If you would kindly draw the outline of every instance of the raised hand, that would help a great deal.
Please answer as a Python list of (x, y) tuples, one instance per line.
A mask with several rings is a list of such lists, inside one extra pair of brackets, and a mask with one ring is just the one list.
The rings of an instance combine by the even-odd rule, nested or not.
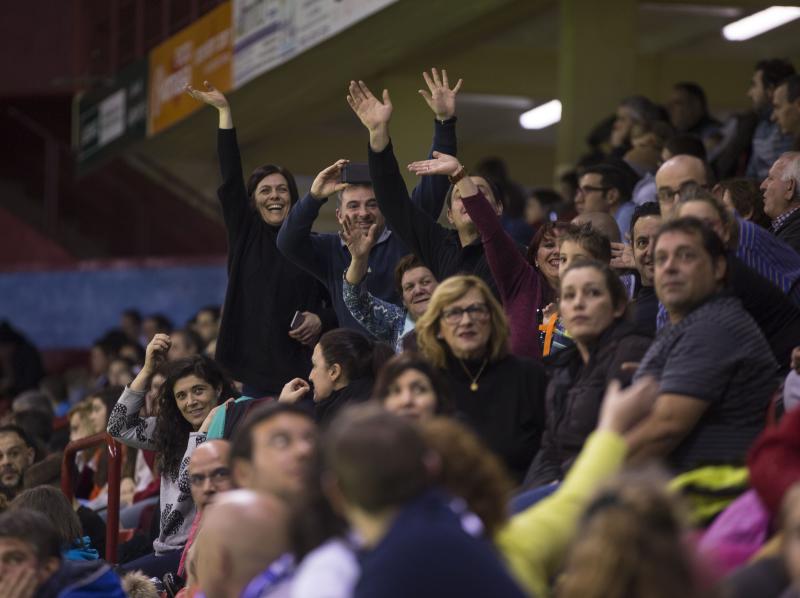
[(624, 434), (645, 417), (649, 414), (658, 395), (659, 387), (658, 382), (653, 377), (644, 377), (627, 388), (622, 389), (619, 380), (611, 380), (604, 396), (597, 430), (607, 430), (620, 434)]
[(378, 224), (372, 224), (369, 229), (365, 231), (353, 221), (349, 216), (345, 216), (340, 234), (341, 238), (345, 243), (353, 259), (367, 259), (371, 250), (377, 242), (378, 236)]
[(393, 108), (389, 95), (388, 90), (384, 89), (382, 96), (383, 101), (377, 99), (363, 81), (351, 81), (349, 85), (347, 100), (351, 108), (355, 113), (366, 128), (371, 131), (387, 126), (390, 120)]
[(218, 109), (225, 109), (230, 107), (227, 99), (221, 92), (211, 85), (208, 81), (204, 81), (205, 91), (198, 90), (189, 84), (185, 85), (184, 90), (195, 100), (205, 103)]
[(408, 165), (408, 170), (419, 176), (440, 174), (443, 175), (454, 175), (462, 166), (456, 157), (436, 151), (432, 153), (434, 159), (413, 162)]
[(312, 197), (318, 200), (322, 200), (347, 187), (347, 184), (341, 182), (341, 175), (342, 169), (349, 161), (345, 159), (340, 159), (332, 165), (327, 167), (317, 175), (312, 184), (310, 191)]
[(150, 374), (155, 372), (156, 368), (166, 360), (168, 352), (171, 346), (171, 338), (166, 334), (160, 333), (155, 335), (146, 348), (145, 362), (142, 370)]
[(622, 269), (635, 269), (636, 265), (633, 256), (633, 250), (631, 246), (623, 243), (611, 242), (611, 248), (612, 258), (609, 265), (613, 268)]
[(422, 89), (418, 90), (435, 115), (436, 119), (441, 120), (446, 120), (453, 117), (455, 113), (455, 106), (456, 96), (461, 87), (463, 80), (460, 78), (454, 87), (450, 89), (447, 71), (443, 69), (440, 75), (436, 68), (432, 68), (430, 76), (427, 72), (423, 72), (423, 77), (427, 85), (429, 92)]

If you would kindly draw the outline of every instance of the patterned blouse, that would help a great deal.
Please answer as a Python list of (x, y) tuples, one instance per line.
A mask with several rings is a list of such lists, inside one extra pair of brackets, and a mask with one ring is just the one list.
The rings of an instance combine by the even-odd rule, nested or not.
[[(206, 440), (206, 433), (191, 432), (189, 436), (186, 451), (181, 462), (178, 475), (174, 477), (162, 472), (160, 491), (160, 534), (153, 544), (156, 555), (160, 555), (183, 548), (187, 540), (195, 513), (195, 507), (191, 494), (188, 472), (188, 465), (194, 449)], [(145, 450), (157, 450), (154, 440), (156, 425), (156, 417), (139, 418), (139, 413), (145, 402), (145, 392), (138, 392), (126, 387), (110, 415), (107, 430), (110, 435), (123, 444)]]

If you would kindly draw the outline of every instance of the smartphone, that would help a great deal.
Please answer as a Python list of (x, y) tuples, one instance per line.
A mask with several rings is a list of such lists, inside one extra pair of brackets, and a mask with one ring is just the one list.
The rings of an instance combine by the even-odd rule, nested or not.
[(290, 325), (289, 330), (292, 331), (296, 329), (303, 324), (305, 317), (300, 311), (296, 311), (291, 321)]
[(348, 163), (343, 166), (342, 171), (342, 182), (353, 184), (371, 184), (371, 181), (368, 164), (366, 163)]

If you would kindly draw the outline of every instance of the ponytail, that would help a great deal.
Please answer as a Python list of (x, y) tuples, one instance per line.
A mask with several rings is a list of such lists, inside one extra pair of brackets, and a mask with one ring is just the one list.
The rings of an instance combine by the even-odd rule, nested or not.
[(326, 362), (331, 365), (337, 364), (341, 367), (343, 376), (349, 381), (367, 378), (374, 379), (386, 361), (394, 355), (393, 350), (386, 344), (373, 341), (357, 331), (343, 328), (339, 328), (327, 332), (321, 336), (319, 343), (322, 354)]

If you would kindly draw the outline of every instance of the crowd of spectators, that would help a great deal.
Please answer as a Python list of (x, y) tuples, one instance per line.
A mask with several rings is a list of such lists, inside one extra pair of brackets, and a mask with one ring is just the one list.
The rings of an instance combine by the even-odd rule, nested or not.
[[(431, 153), (406, 167), (420, 181), (410, 193), (389, 134), (394, 109), (388, 89), (376, 96), (363, 81), (350, 81), (346, 101), (368, 134), (367, 164), (338, 159), (319, 173), (302, 199), (289, 169), (268, 163), (245, 178), (229, 100), (210, 84), (186, 93), (218, 111), (219, 198), (228, 238), (228, 284), (223, 307), (205, 306), (184, 326), (130, 309), (90, 348), (84, 375), (47, 376), (37, 350), (8, 323), (0, 323), (0, 392), (10, 405), (0, 436), (0, 596), (170, 596), (245, 597), (558, 596), (569, 597), (800, 596), (800, 144), (800, 80), (787, 60), (757, 62), (748, 91), (753, 109), (718, 120), (698, 83), (678, 82), (663, 105), (643, 96), (626, 97), (588, 136), (590, 150), (556, 188), (525, 189), (511, 179), (501, 158), (487, 158), (470, 172), (457, 156), (457, 97), (462, 83), (435, 69), (425, 73), (421, 96), (434, 115)], [(118, 562), (104, 561), (110, 493), (109, 454), (104, 448), (85, 448), (63, 463), (73, 483), (67, 496), (59, 490), (65, 443), (107, 433), (122, 445)], [(313, 232), (321, 208), (335, 196), (338, 234)]]

